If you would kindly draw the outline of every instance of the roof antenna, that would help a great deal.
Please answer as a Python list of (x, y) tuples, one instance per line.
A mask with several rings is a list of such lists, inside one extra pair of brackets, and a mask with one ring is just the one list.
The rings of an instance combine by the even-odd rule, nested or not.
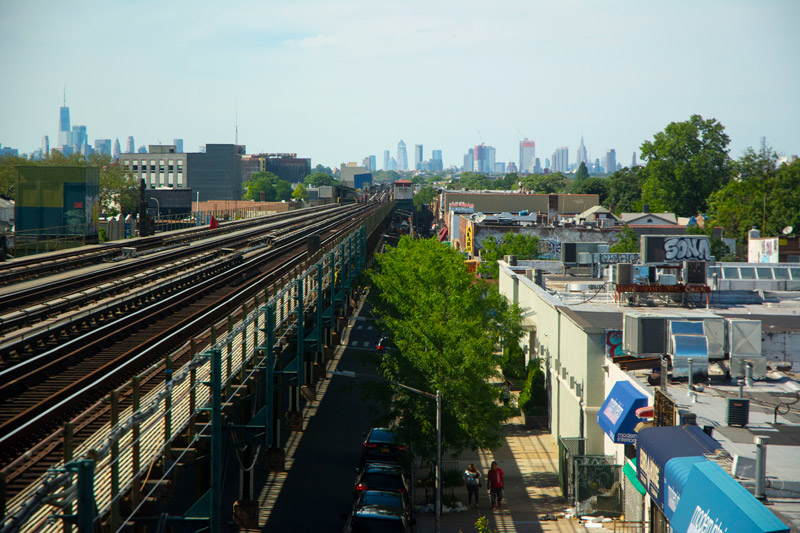
[(64, 103), (63, 107), (66, 107), (66, 89), (64, 84), (64, 86), (63, 93), (64, 91), (63, 98)]

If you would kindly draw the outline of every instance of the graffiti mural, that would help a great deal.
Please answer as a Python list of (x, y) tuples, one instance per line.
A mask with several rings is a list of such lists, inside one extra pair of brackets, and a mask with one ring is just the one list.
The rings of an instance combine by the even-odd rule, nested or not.
[(708, 236), (667, 236), (645, 235), (643, 249), (645, 264), (672, 262), (680, 262), (687, 260), (711, 261), (710, 241)]
[(539, 239), (539, 258), (549, 260), (560, 260), (561, 256), (561, 241), (547, 240)]
[(615, 357), (624, 355), (622, 346), (623, 338), (623, 334), (621, 330), (606, 330), (605, 341), (605, 353), (606, 357)]

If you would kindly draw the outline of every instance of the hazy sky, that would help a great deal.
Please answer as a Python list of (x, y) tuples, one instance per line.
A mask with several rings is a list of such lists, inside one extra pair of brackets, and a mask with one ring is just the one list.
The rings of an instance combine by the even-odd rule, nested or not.
[(672, 121), (683, 121), (695, 113), (720, 120), (731, 138), (731, 155), (737, 157), (762, 136), (781, 154), (800, 154), (800, 2), (794, 0), (649, 1), (464, 0), (454, 1), (313, 0), (230, 2), (182, 1), (85, 1), (73, 2), (0, 0), (0, 144), (28, 152), (40, 147), (43, 134), (55, 144), (64, 85), (73, 124), (86, 124), (91, 145), (98, 138), (119, 138), (124, 150), (126, 137), (133, 134), (137, 146), (183, 138), (186, 152), (206, 143), (234, 142), (237, 100), (239, 141), (249, 152), (294, 152), (330, 167), (375, 153), (381, 168), (385, 148), (395, 155), (398, 140), (405, 140), (411, 161), (415, 144), (422, 143), (426, 160), (432, 149), (442, 149), (445, 165), (461, 164), (464, 152), (482, 141), (497, 148), (497, 161), (518, 161), (519, 131), (536, 142), (536, 154), (544, 162), (558, 146), (568, 146), (572, 163), (582, 133), (591, 158), (603, 158), (608, 148), (616, 148), (618, 162), (628, 166), (633, 151)]

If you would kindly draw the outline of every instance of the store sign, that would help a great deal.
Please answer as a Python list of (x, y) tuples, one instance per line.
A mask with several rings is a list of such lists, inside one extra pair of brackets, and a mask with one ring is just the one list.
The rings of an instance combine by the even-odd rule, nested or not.
[(470, 214), (474, 212), (474, 204), (470, 203), (462, 202), (451, 202), (448, 207), (451, 212), (458, 214)]
[(473, 228), (471, 225), (466, 228), (466, 234), (465, 247), (467, 252), (472, 253), (473, 249)]
[(653, 498), (657, 500), (660, 487), (660, 468), (657, 462), (652, 459), (645, 451), (640, 449), (639, 451), (638, 462), (640, 477), (640, 481)]

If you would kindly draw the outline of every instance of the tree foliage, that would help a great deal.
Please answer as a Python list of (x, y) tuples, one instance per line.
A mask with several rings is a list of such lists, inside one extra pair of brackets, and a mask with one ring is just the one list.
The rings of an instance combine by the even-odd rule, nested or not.
[(320, 173), (327, 174), (332, 176), (333, 174), (332, 169), (329, 167), (319, 164), (317, 164), (313, 169), (313, 173)]
[(589, 173), (587, 168), (585, 162), (581, 161), (579, 168), (576, 172), (574, 180), (576, 184), (578, 184), (588, 179), (589, 177)]
[(619, 234), (619, 239), (616, 244), (612, 245), (609, 250), (612, 253), (640, 253), (640, 242), (639, 238), (627, 223), (623, 227)]
[(270, 172), (261, 171), (252, 174), (248, 180), (243, 183), (246, 190), (243, 199), (248, 200), (261, 201), (263, 193), (264, 201), (275, 201), (277, 194), (275, 189), (275, 185), (279, 180), (278, 176)]
[(276, 199), (276, 201), (290, 201), (292, 198), (292, 194), (293, 190), (291, 185), (288, 181), (284, 180), (279, 180), (274, 184)]
[(600, 202), (615, 213), (628, 212), (640, 212), (642, 209), (642, 190), (645, 178), (643, 168), (638, 166), (630, 169), (624, 168), (616, 172), (609, 177), (604, 179), (607, 181), (608, 194), (604, 200)]
[[(389, 382), (400, 383), (431, 393), (441, 390), (443, 402), (443, 447), (455, 456), (465, 450), (494, 449), (502, 443), (500, 431), (504, 411), (498, 402), (499, 390), (486, 381), (497, 376), (495, 352), (502, 337), (518, 341), (521, 335), (520, 314), (518, 307), (510, 307), (498, 291), (490, 290), (484, 282), (477, 280), (468, 272), (461, 255), (456, 251), (431, 239), (417, 241), (404, 236), (396, 247), (375, 258), (375, 269), (369, 273), (374, 286), (373, 301), (381, 324), (391, 335), (398, 349), (385, 354), (379, 365), (379, 372)], [(431, 458), (435, 455), (435, 401), (409, 393), (396, 385), (389, 385), (392, 395), (381, 397), (387, 404), (391, 418), (398, 420), (400, 433), (422, 457)]]
[(321, 186), (330, 186), (338, 184), (338, 180), (335, 179), (332, 175), (328, 173), (323, 173), (317, 172), (308, 175), (304, 179), (304, 184), (309, 187), (317, 188)]
[(423, 186), (413, 197), (413, 203), (418, 212), (422, 210), (423, 206), (428, 205), (435, 199), (438, 193), (437, 189), (430, 186)]
[(487, 237), (482, 243), (481, 258), (483, 261), (480, 266), (480, 271), (496, 279), (499, 273), (499, 267), (497, 261), (507, 255), (515, 255), (521, 260), (538, 259), (539, 240), (538, 237), (519, 233), (507, 232), (499, 242), (492, 236)]
[(580, 182), (576, 182), (570, 192), (574, 194), (598, 194), (600, 204), (605, 205), (609, 195), (609, 178), (590, 177)]
[(535, 193), (545, 194), (560, 193), (565, 192), (567, 183), (567, 178), (559, 172), (539, 175), (539, 174), (528, 175), (522, 178), (522, 188)]
[(691, 216), (706, 211), (708, 197), (715, 191), (724, 186), (729, 177), (728, 146), (730, 139), (724, 131), (724, 126), (714, 119), (705, 120), (699, 115), (692, 115), (688, 121), (670, 123), (663, 132), (655, 133), (653, 141), (645, 141), (641, 146), (642, 157), (647, 163), (644, 169), (645, 181), (643, 188), (643, 202), (682, 216)]
[(306, 201), (309, 197), (309, 193), (304, 185), (300, 182), (295, 188), (291, 195), (293, 199), (300, 201)]

